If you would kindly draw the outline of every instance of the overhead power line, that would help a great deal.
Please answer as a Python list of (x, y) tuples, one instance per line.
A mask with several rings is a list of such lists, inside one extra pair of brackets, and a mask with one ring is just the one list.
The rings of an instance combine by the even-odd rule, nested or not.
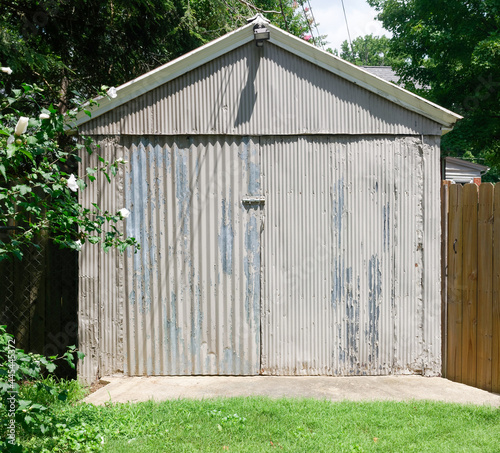
[(346, 25), (349, 42), (351, 49), (352, 54), (354, 55), (354, 51), (351, 38), (348, 22), (345, 8), (344, 1), (345, 0), (341, 0), (342, 4), (343, 11)]

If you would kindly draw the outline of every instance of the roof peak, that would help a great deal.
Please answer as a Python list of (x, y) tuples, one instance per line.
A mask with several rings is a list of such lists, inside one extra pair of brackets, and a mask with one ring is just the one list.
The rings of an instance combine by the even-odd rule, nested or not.
[(247, 23), (254, 23), (257, 25), (265, 25), (270, 23), (270, 20), (266, 19), (261, 13), (258, 13), (252, 17), (247, 19)]

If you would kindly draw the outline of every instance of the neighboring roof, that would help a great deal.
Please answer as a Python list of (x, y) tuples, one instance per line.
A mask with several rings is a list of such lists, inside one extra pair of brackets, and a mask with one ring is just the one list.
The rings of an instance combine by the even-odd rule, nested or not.
[[(400, 78), (393, 69), (389, 66), (361, 66), (362, 68), (371, 73), (382, 79), (395, 84), (399, 84)], [(424, 87), (420, 83), (413, 81), (415, 88), (421, 89)]]
[[(222, 55), (247, 43), (253, 41), (254, 37), (253, 29), (256, 23), (263, 24), (270, 30), (270, 42), (320, 67), (409, 110), (415, 112), (436, 122), (447, 128), (451, 128), (456, 121), (462, 118), (458, 115), (387, 81), (312, 45), (268, 23), (259, 13), (254, 19), (246, 25), (145, 74), (116, 88), (117, 97), (112, 99), (102, 98), (98, 100), (99, 106), (92, 111), (92, 119), (118, 107), (135, 98), (188, 72), (217, 58)], [(72, 126), (77, 126), (91, 120), (84, 112), (80, 112)]]
[(453, 157), (445, 157), (445, 171), (444, 180), (450, 180), (461, 183), (465, 183), (470, 182), (473, 178), (477, 178), (488, 171), (490, 168), (483, 165), (477, 164)]
[(365, 70), (378, 77), (389, 82), (395, 83), (397, 84), (399, 82), (400, 78), (393, 69), (389, 66), (360, 66)]

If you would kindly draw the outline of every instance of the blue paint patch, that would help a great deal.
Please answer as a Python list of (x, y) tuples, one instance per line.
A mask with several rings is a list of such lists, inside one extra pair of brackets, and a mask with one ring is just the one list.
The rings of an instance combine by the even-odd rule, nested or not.
[(250, 138), (246, 137), (242, 140), (241, 149), (238, 154), (239, 158), (244, 162), (244, 169), (247, 173), (248, 182), (247, 191), (247, 195), (260, 195), (261, 191), (260, 176), (260, 164), (252, 162), (252, 157), (257, 157), (257, 148), (253, 147), (249, 152), (249, 139)]
[(334, 183), (333, 190), (333, 225), (337, 234), (337, 244), (339, 248), (341, 247), (342, 233), (342, 221), (344, 206), (344, 178), (338, 180), (336, 186)]
[(248, 193), (250, 195), (259, 195), (261, 190), (260, 181), (260, 165), (250, 162), (249, 165)]
[(346, 357), (346, 352), (344, 348), (342, 346), (342, 329), (341, 325), (338, 325), (338, 342), (339, 358), (339, 362), (344, 363), (345, 363)]
[(244, 162), (245, 162), (245, 167), (247, 166), (248, 162), (248, 158), (249, 154), (248, 153), (249, 139), (248, 137), (244, 137), (242, 141), (242, 144), (241, 149), (238, 154), (239, 158)]
[(219, 367), (223, 374), (234, 374), (234, 369), (241, 370), (241, 360), (239, 356), (236, 352), (232, 350), (228, 348), (224, 350), (223, 357), (219, 364)]
[(373, 254), (369, 262), (368, 273), (369, 297), (368, 305), (369, 317), (368, 329), (369, 351), (369, 361), (372, 362), (379, 357), (379, 333), (380, 301), (382, 286), (380, 266), (380, 263), (376, 255)]
[(170, 318), (167, 314), (167, 310), (164, 311), (164, 342), (170, 357), (167, 361), (170, 365), (171, 369), (170, 370), (171, 373), (177, 373), (180, 371), (176, 367), (179, 362), (179, 347), (182, 342), (183, 344), (182, 329), (177, 326), (178, 321), (177, 318), (177, 300), (176, 296), (172, 291), (170, 299)]
[(132, 144), (130, 159), (130, 172), (125, 178), (125, 206), (132, 212), (126, 223), (126, 231), (127, 237), (135, 237), (141, 245), (141, 251), (132, 255), (134, 275), (134, 283), (137, 289), (134, 301), (138, 306), (141, 313), (149, 312), (151, 305), (150, 272), (150, 262), (151, 258), (150, 249), (150, 238), (151, 234), (148, 230), (148, 227), (144, 228), (143, 219), (147, 217), (149, 196), (150, 192), (147, 177), (148, 162), (146, 149), (142, 140), (137, 147)]
[(333, 285), (331, 293), (331, 300), (332, 306), (335, 310), (337, 308), (337, 304), (341, 301), (342, 297), (342, 291), (345, 286), (344, 282), (345, 278), (345, 260), (342, 256), (342, 263), (340, 258), (337, 258), (333, 264)]
[(190, 202), (191, 194), (189, 185), (188, 166), (188, 151), (184, 149), (180, 149), (174, 145), (175, 173), (176, 192), (178, 216), (181, 227), (181, 232), (186, 239), (189, 233), (190, 213)]
[(360, 315), (359, 302), (359, 287), (360, 283), (358, 278), (357, 285), (358, 291), (355, 298), (353, 282), (352, 268), (348, 268), (346, 272), (346, 285), (347, 289), (346, 300), (346, 323), (345, 348), (348, 352), (350, 370), (350, 374), (354, 372), (357, 366), (359, 354), (359, 319)]
[[(256, 335), (255, 343), (260, 346), (260, 233), (256, 216), (251, 216), (246, 227), (245, 238), (245, 250), (244, 271), (246, 279), (245, 292), (245, 303), (244, 305), (246, 318), (248, 322), (253, 322)], [(253, 311), (253, 321), (251, 318), (251, 311)]]
[(165, 147), (164, 150), (164, 164), (165, 168), (167, 171), (167, 173), (171, 174), (171, 157), (170, 153), (171, 151), (169, 147)]
[(156, 144), (154, 148), (155, 153), (155, 157), (159, 168), (162, 168), (164, 164), (164, 156), (162, 147), (158, 144)]
[(388, 202), (383, 208), (383, 219), (384, 223), (383, 228), (383, 243), (384, 250), (385, 252), (388, 248), (390, 243), (390, 227), (391, 229), (390, 220), (390, 206)]
[(195, 358), (193, 365), (194, 369), (193, 368), (194, 373), (201, 373), (201, 362), (200, 364), (201, 352), (200, 350), (201, 346), (202, 330), (203, 314), (201, 310), (201, 291), (199, 283), (197, 284), (195, 290), (193, 312), (191, 315), (191, 357)]
[(230, 203), (226, 203), (226, 199), (222, 199), (222, 215), (220, 233), (218, 238), (220, 255), (223, 272), (228, 275), (232, 275), (233, 261), (233, 257), (234, 235), (232, 213), (232, 207)]

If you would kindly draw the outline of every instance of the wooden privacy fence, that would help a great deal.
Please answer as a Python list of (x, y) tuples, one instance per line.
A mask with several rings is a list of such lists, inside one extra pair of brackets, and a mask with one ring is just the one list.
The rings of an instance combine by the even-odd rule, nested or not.
[(442, 186), (443, 240), (443, 331), (444, 375), (451, 380), (495, 392), (500, 392), (500, 184), (483, 183), (479, 187), (475, 184)]

